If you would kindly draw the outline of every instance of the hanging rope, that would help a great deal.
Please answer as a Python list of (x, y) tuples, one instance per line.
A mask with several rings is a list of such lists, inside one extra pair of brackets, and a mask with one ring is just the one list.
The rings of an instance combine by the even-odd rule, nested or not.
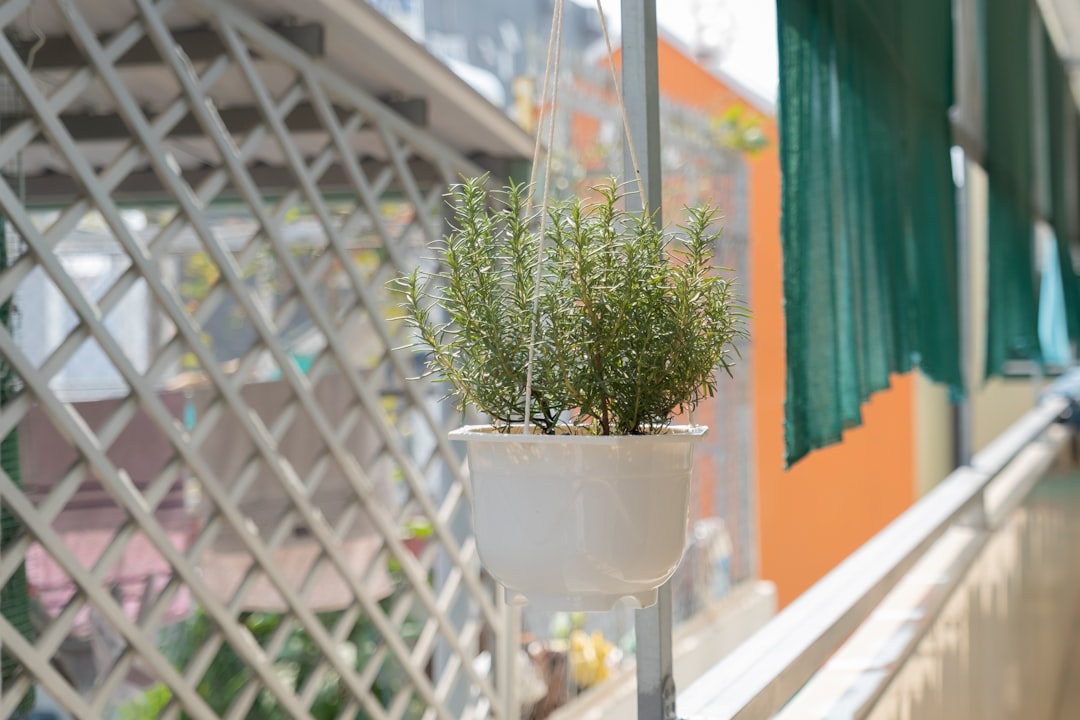
[[(551, 111), (548, 115), (548, 153), (545, 159), (544, 184), (537, 249), (537, 256), (532, 303), (524, 405), (524, 421), (523, 434), (528, 435), (531, 429), (531, 396), (534, 371), (536, 335), (538, 322), (540, 293), (550, 181), (551, 160), (550, 155), (554, 142), (555, 114), (558, 98), (558, 90), (561, 67), (561, 36), (563, 16), (563, 0), (556, 0), (550, 37), (540, 109), (541, 114), (546, 101), (549, 79), (553, 79), (553, 85)], [(526, 217), (531, 217), (532, 201), (540, 150), (543, 123), (539, 121), (534, 151), (534, 158), (531, 172)], [(554, 54), (554, 66), (551, 60)]]
[[(563, 11), (563, 0), (556, 0), (554, 10), (552, 25), (546, 57), (541, 99), (539, 107), (540, 118), (538, 120), (529, 183), (529, 193), (526, 206), (526, 217), (530, 217), (533, 207), (534, 194), (531, 190), (535, 188), (537, 171), (539, 167), (543, 133), (543, 107), (547, 101), (556, 46), (561, 46), (561, 34)], [(546, 210), (547, 195), (545, 186), (545, 194), (542, 204), (542, 212)], [(554, 119), (554, 112), (550, 112), (547, 117), (553, 125)], [(548, 157), (545, 161), (548, 168), (550, 167), (550, 160)]]
[[(552, 87), (550, 110), (548, 114), (547, 154), (544, 161), (544, 173), (533, 297), (532, 302), (524, 406), (524, 421), (523, 434), (531, 434), (531, 398), (534, 373), (536, 335), (537, 331), (548, 208), (551, 167), (551, 151), (554, 146), (555, 120), (558, 107), (559, 80), (561, 75), (561, 41), (564, 0), (556, 0), (545, 66), (543, 86), (539, 111), (541, 115), (538, 124), (529, 184), (529, 193), (526, 205), (526, 218), (532, 218), (534, 192), (540, 156), (543, 133), (543, 110), (548, 98), (549, 83)], [(617, 73), (612, 45), (601, 0), (596, 0), (597, 10), (606, 47), (609, 67), (611, 73), (632, 166), (643, 207), (647, 213), (649, 206), (629, 124), (629, 119)]]
[(628, 115), (615, 65), (614, 55), (604, 13), (601, 4), (601, 0), (596, 0), (602, 31), (606, 46), (609, 67), (621, 114), (629, 154), (643, 208), (648, 212), (649, 206), (630, 128)]

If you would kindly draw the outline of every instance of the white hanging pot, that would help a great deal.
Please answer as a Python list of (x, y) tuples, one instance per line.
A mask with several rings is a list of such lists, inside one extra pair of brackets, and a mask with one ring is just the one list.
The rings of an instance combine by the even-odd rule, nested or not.
[(694, 446), (708, 430), (703, 426), (670, 426), (662, 434), (615, 436), (522, 434), (520, 428), (506, 434), (488, 426), (467, 426), (449, 433), (452, 439), (466, 442), (473, 497), (473, 522), (480, 558), (486, 569), (506, 587), (510, 600), (548, 610), (606, 611), (625, 596), (641, 608), (656, 604), (657, 589), (675, 572), (685, 550)]

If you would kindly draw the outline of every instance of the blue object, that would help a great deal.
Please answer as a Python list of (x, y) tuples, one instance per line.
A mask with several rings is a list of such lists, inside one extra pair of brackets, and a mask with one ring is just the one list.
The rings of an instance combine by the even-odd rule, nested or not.
[(1067, 368), (1071, 363), (1071, 347), (1069, 342), (1064, 293), (1061, 276), (1060, 256), (1056, 239), (1051, 231), (1041, 236), (1041, 247), (1043, 260), (1041, 269), (1038, 332), (1044, 362), (1048, 365)]

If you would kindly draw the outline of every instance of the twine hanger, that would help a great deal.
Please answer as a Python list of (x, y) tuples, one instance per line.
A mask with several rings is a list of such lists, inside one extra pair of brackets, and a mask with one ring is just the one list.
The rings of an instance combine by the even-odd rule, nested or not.
[[(544, 78), (529, 186), (529, 194), (526, 206), (526, 218), (531, 217), (533, 208), (533, 194), (540, 157), (544, 107), (548, 97), (549, 81), (552, 85), (551, 109), (548, 115), (548, 151), (544, 163), (544, 179), (531, 319), (525, 395), (523, 434), (530, 434), (531, 424), (531, 394), (535, 356), (535, 348), (548, 207), (551, 164), (551, 149), (554, 144), (555, 117), (557, 112), (559, 81), (561, 73), (561, 43), (564, 0), (555, 0), (552, 25), (545, 66)], [(632, 136), (630, 131), (628, 114), (615, 65), (614, 55), (601, 0), (595, 0), (606, 47), (608, 62), (619, 107), (632, 166), (643, 208), (649, 207)]]

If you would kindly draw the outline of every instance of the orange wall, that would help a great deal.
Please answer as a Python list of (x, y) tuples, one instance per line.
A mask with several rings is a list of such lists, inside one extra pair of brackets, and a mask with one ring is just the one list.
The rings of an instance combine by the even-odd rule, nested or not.
[(726, 85), (714, 75), (689, 58), (671, 44), (661, 38), (658, 49), (659, 82), (662, 94), (670, 100), (692, 107), (696, 107), (714, 113), (718, 113), (735, 104), (747, 104), (745, 98)]
[[(769, 118), (765, 126), (769, 147), (749, 159), (751, 269), (749, 302), (752, 313), (752, 360), (758, 489), (760, 577), (776, 582), (781, 606), (791, 601), (912, 503), (915, 497), (914, 383), (909, 376), (893, 377), (893, 388), (876, 395), (864, 409), (864, 426), (846, 432), (843, 443), (813, 453), (790, 470), (784, 471), (785, 327), (784, 323), (780, 231), (780, 172), (776, 122)], [(663, 94), (671, 100), (717, 113), (744, 99), (665, 41), (661, 41), (659, 51), (660, 84)]]

